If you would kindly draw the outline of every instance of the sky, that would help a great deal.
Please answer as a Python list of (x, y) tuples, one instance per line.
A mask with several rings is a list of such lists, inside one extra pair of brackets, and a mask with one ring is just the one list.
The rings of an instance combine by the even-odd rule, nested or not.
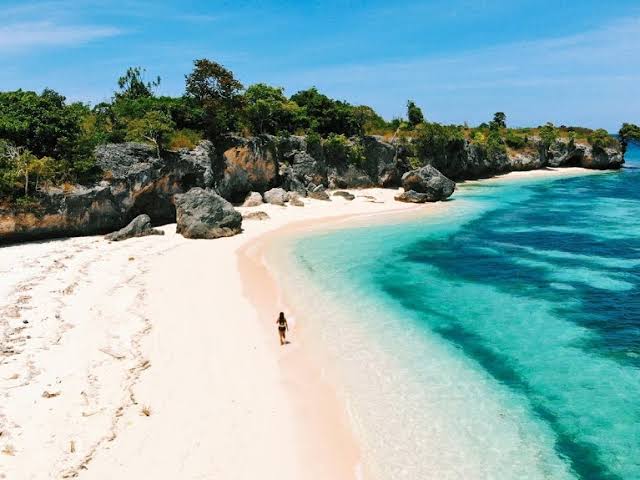
[(284, 87), (287, 95), (314, 85), (325, 94), (353, 103), (370, 105), (387, 119), (404, 115), (408, 98), (420, 105), (428, 121), (474, 125), (490, 119), (495, 111), (504, 111), (511, 126), (534, 126), (550, 121), (558, 125), (579, 125), (616, 131), (622, 122), (640, 123), (640, 0), (493, 0), (298, 1), (80, 0), (23, 1), (0, 0), (0, 90), (53, 88), (73, 100), (95, 103), (111, 98), (118, 78), (130, 66), (145, 67), (149, 80), (158, 75), (163, 79), (158, 94), (179, 95), (184, 91), (184, 78), (197, 58), (210, 58), (230, 68), (245, 86), (260, 82)]

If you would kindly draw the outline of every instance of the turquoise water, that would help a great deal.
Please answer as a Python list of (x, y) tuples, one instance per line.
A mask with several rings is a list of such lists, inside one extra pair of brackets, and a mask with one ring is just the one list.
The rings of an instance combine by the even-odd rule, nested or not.
[(367, 463), (380, 478), (609, 479), (640, 479), (640, 150), (632, 148), (627, 155), (627, 168), (620, 172), (567, 178), (483, 183), (459, 188), (446, 214), (390, 225), (342, 230), (297, 239), (292, 251), (297, 272), (289, 281), (311, 284), (304, 302), (314, 310), (304, 320), (333, 359), (356, 430), (363, 441)]

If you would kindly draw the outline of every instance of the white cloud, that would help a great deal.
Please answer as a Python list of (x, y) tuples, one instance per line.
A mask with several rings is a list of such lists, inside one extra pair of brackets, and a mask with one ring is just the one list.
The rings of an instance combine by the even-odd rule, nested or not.
[(28, 50), (41, 47), (62, 46), (74, 46), (82, 44), (98, 39), (116, 36), (122, 33), (121, 29), (105, 26), (79, 25), (61, 25), (43, 21), (37, 22), (24, 22), (11, 24), (0, 27), (0, 51), (7, 52)]

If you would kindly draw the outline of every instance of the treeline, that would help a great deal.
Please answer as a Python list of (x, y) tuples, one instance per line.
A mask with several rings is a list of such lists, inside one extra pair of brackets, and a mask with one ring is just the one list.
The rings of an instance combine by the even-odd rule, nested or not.
[[(110, 142), (138, 141), (153, 144), (159, 154), (166, 149), (193, 148), (202, 138), (216, 142), (226, 133), (288, 135), (295, 134), (308, 135), (309, 144), (322, 143), (328, 162), (335, 156), (356, 163), (363, 160), (357, 137), (367, 134), (377, 134), (407, 145), (413, 162), (420, 164), (446, 154), (452, 145), (468, 141), (476, 144), (490, 155), (505, 155), (509, 149), (521, 150), (542, 144), (548, 147), (559, 137), (587, 141), (596, 146), (607, 147), (618, 143), (605, 131), (547, 125), (531, 129), (508, 129), (504, 112), (497, 112), (491, 121), (475, 127), (463, 125), (443, 125), (428, 121), (414, 102), (408, 101), (406, 117), (386, 121), (369, 106), (358, 106), (330, 98), (312, 87), (287, 97), (282, 88), (259, 83), (245, 88), (232, 72), (213, 60), (195, 60), (193, 71), (185, 76), (185, 92), (180, 98), (155, 95), (162, 79), (145, 80), (145, 71), (138, 67), (129, 68), (117, 82), (117, 88), (110, 101), (91, 106), (81, 103), (67, 103), (65, 97), (48, 88), (39, 93), (27, 91), (0, 92), (0, 196), (26, 202), (43, 187), (94, 180), (101, 174), (95, 167), (93, 152), (97, 145)], [(625, 124), (619, 133), (622, 146), (632, 139), (640, 138), (638, 126)]]

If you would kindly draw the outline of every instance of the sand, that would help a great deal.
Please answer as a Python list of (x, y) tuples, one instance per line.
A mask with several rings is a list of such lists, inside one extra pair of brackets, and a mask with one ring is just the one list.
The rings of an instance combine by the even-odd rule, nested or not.
[[(167, 234), (110, 243), (99, 237), (72, 238), (0, 248), (0, 464), (0, 478), (17, 479), (85, 478), (90, 479), (285, 479), (368, 478), (345, 406), (339, 401), (334, 383), (323, 374), (322, 359), (313, 358), (305, 348), (304, 331), (291, 321), (291, 344), (280, 347), (275, 326), (276, 314), (287, 307), (264, 259), (265, 248), (285, 235), (309, 229), (426, 214), (455, 206), (455, 201), (417, 206), (393, 201), (394, 190), (373, 189), (352, 191), (359, 196), (352, 202), (334, 196), (331, 202), (305, 199), (306, 207), (264, 205), (240, 211), (267, 211), (270, 220), (245, 220), (242, 235), (214, 240), (187, 240), (175, 234), (175, 224), (161, 227)], [(582, 168), (515, 173), (506, 178), (583, 174)]]

